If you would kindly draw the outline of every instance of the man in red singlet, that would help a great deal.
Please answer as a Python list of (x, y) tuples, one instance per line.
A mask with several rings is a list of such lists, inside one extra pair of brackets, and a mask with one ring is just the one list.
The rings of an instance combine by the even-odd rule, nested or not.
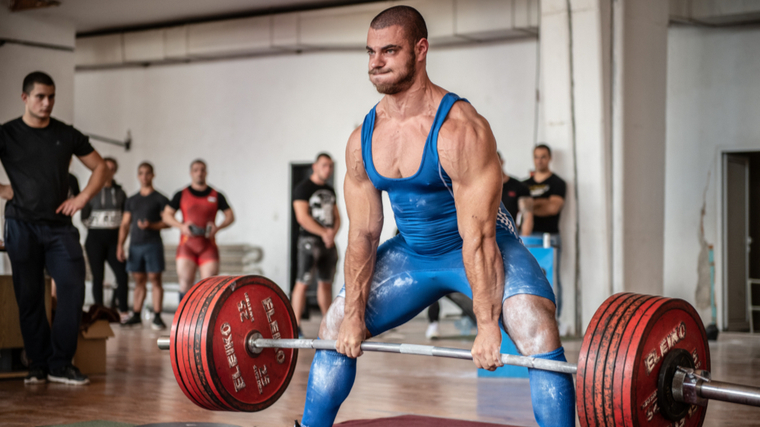
[[(191, 163), (190, 169), (192, 181), (191, 185), (177, 192), (164, 210), (163, 219), (166, 224), (178, 228), (181, 232), (181, 237), (176, 256), (176, 264), (179, 281), (180, 301), (194, 283), (196, 271), (200, 270), (201, 279), (219, 274), (219, 253), (215, 240), (215, 236), (218, 231), (231, 225), (234, 220), (234, 214), (223, 194), (207, 185), (206, 180), (206, 163), (198, 158)], [(217, 211), (222, 211), (225, 218), (219, 226), (215, 223)], [(178, 221), (175, 216), (178, 209), (182, 214), (182, 222)]]

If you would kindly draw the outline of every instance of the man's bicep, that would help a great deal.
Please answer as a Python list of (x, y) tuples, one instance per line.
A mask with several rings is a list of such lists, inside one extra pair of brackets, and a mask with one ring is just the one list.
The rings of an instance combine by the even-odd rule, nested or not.
[(128, 226), (131, 222), (131, 212), (129, 211), (124, 211), (122, 216), (122, 220), (121, 225), (124, 226)]
[(358, 179), (349, 173), (346, 177), (344, 184), (344, 192), (345, 196), (347, 213), (349, 222), (349, 230), (357, 231), (363, 234), (368, 234), (378, 238), (382, 230), (383, 222), (383, 213), (381, 193), (374, 187), (369, 179)]
[(103, 161), (101, 157), (97, 151), (93, 151), (88, 154), (83, 156), (78, 157), (85, 166), (92, 171)]
[(301, 218), (304, 216), (309, 216), (309, 202), (302, 200), (294, 200), (293, 203), (293, 208), (296, 215), (296, 219)]

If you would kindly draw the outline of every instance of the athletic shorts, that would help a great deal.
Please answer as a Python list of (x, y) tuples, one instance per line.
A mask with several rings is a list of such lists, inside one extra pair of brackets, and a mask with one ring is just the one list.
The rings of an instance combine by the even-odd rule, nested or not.
[(208, 262), (219, 261), (219, 253), (218, 248), (214, 240), (202, 236), (188, 237), (183, 236), (180, 244), (177, 248), (176, 258), (178, 259), (183, 258), (192, 260), (197, 265), (202, 265)]
[(324, 282), (332, 283), (336, 269), (338, 258), (338, 253), (335, 245), (328, 249), (321, 238), (312, 236), (301, 236), (298, 241), (297, 268), (296, 282), (302, 282), (307, 284), (311, 282), (313, 273), (316, 269), (317, 281)]
[[(472, 299), (472, 292), (464, 268), (461, 249), (442, 254), (430, 255), (421, 255), (413, 251), (400, 234), (382, 244), (378, 249), (377, 258), (365, 314), (365, 323), (370, 333), (374, 336), (405, 323), (440, 298), (452, 292), (460, 292)], [(527, 294), (539, 296), (555, 302), (554, 293), (544, 273), (534, 257), (516, 236), (505, 232), (498, 232), (497, 241), (504, 262), (505, 282), (502, 303), (509, 297), (519, 294)], [(338, 296), (345, 297), (345, 284)]]
[(165, 270), (164, 248), (161, 242), (130, 245), (126, 267), (127, 271), (134, 273), (159, 273)]

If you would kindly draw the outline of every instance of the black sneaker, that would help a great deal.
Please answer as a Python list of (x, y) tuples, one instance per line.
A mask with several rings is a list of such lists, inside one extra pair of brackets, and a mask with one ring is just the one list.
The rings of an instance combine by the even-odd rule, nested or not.
[(58, 369), (51, 369), (47, 377), (48, 381), (74, 385), (82, 385), (89, 384), (90, 382), (88, 377), (80, 372), (79, 369), (72, 365), (71, 365)]
[(30, 368), (29, 372), (27, 376), (24, 380), (24, 384), (37, 384), (46, 383), (48, 374), (47, 369), (39, 367), (35, 368)]
[(133, 314), (130, 318), (123, 322), (121, 324), (122, 327), (129, 327), (135, 325), (141, 325), (142, 321), (139, 313), (133, 313)]
[(159, 313), (155, 313), (154, 319), (150, 327), (154, 330), (162, 330), (166, 329), (166, 325), (165, 324), (162, 320)]

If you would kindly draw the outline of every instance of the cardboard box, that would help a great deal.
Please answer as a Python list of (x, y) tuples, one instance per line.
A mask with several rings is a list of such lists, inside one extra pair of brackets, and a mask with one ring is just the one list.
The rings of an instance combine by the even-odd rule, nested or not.
[(73, 364), (78, 367), (83, 374), (106, 374), (106, 339), (115, 336), (109, 324), (106, 320), (98, 320), (91, 325), (85, 330), (80, 331), (78, 339), (77, 350), (73, 360)]

